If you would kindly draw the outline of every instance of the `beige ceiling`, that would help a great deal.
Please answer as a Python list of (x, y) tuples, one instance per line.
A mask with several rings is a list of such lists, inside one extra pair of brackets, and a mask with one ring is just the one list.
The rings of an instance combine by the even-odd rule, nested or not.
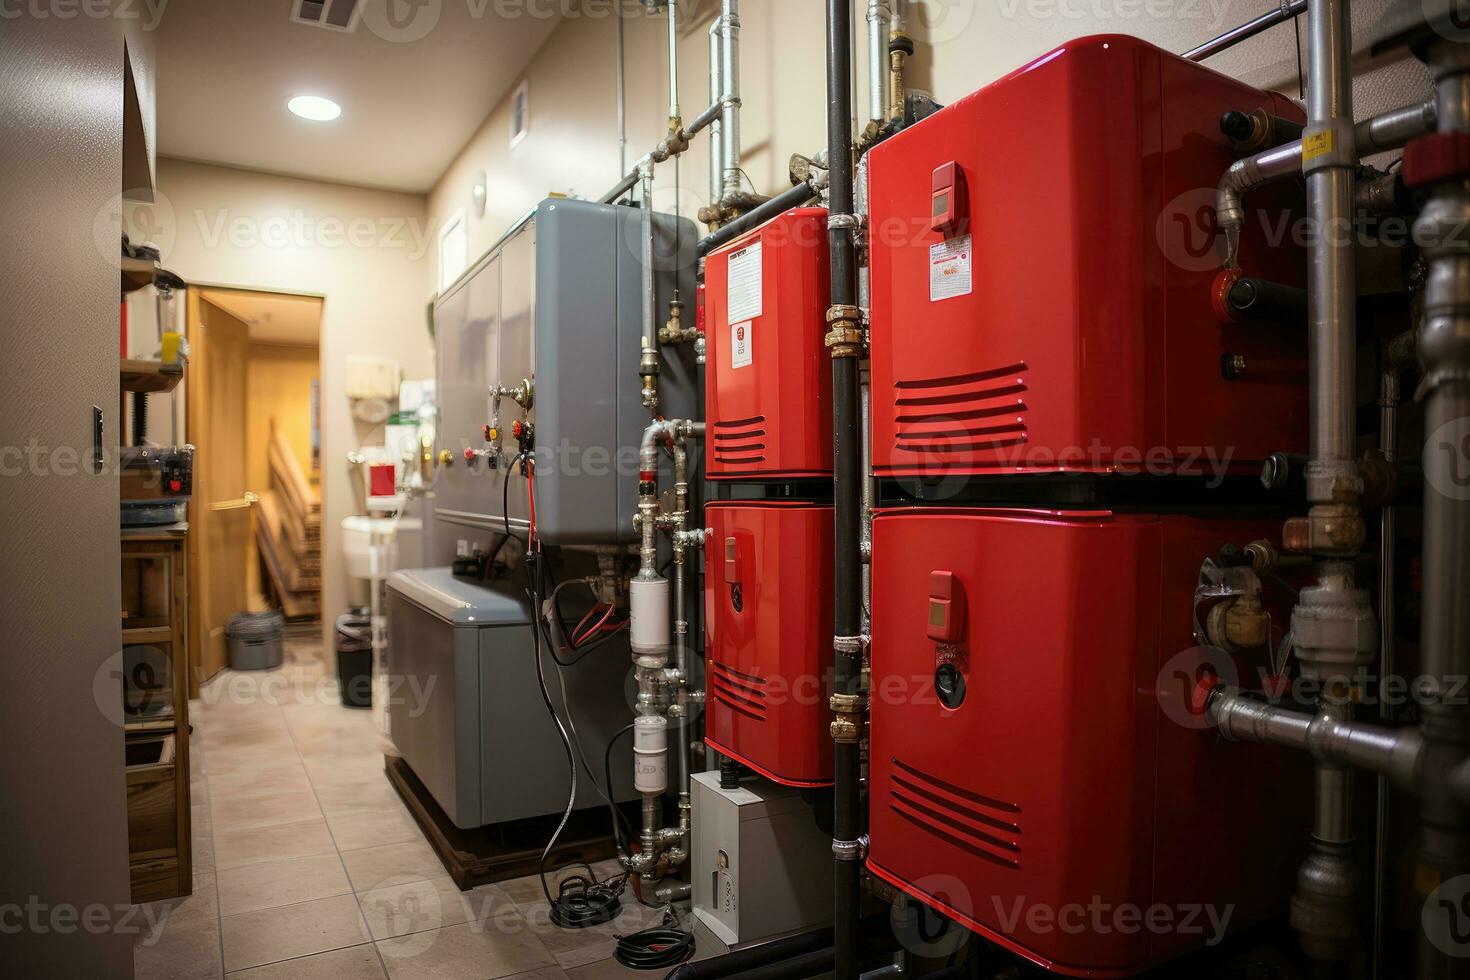
[[(299, 23), (294, 19), (300, 0), (180, 0), (166, 5), (158, 27), (158, 134), (160, 155), (325, 180), (414, 192), (427, 192), (512, 85), (557, 24), (569, 3), (490, 0), (362, 0), (351, 32)], [(331, 123), (312, 123), (289, 114), (285, 102), (297, 94), (323, 95), (342, 105), (342, 117)]]
[(287, 294), (226, 289), (203, 289), (200, 293), (202, 299), (224, 310), (249, 326), (249, 337), (252, 342), (287, 346), (314, 347), (319, 345), (323, 302), (322, 298)]

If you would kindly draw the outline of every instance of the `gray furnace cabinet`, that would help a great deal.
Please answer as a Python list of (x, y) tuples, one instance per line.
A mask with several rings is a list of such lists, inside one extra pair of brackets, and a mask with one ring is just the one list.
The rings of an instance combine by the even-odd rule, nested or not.
[[(393, 740), (402, 757), (453, 822), (463, 829), (562, 812), (566, 806), (569, 774), (561, 739), (540, 695), (532, 643), (530, 609), (517, 581), (486, 586), (456, 579), (446, 567), (395, 572), (388, 581), (390, 718)], [(631, 669), (628, 641), (624, 637), (591, 653), (574, 666), (558, 668), (543, 643), (544, 669), (554, 705), (565, 719), (567, 702), (587, 759), (600, 767), (608, 740), (632, 718), (626, 692)], [(611, 763), (617, 800), (636, 799), (631, 783), (631, 739), (620, 738)], [(578, 809), (607, 805), (581, 771), (576, 802)]]

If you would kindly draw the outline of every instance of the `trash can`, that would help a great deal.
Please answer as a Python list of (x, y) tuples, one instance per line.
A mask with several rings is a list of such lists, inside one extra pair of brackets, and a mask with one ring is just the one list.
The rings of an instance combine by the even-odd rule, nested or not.
[(231, 616), (225, 624), (229, 668), (237, 670), (261, 670), (278, 668), (283, 662), (284, 617), (278, 611), (271, 610), (257, 613), (243, 612)]
[(335, 648), (342, 704), (349, 707), (371, 708), (372, 688), (372, 623), (369, 609), (355, 607), (336, 619)]

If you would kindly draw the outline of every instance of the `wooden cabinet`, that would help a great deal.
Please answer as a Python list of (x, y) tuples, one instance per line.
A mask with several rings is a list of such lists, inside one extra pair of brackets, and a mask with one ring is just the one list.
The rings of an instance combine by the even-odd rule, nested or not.
[(121, 535), (123, 656), (122, 689), (125, 748), (129, 847), (133, 902), (145, 902), (191, 894), (192, 880), (189, 773), (188, 666), (186, 618), (188, 595), (186, 558), (187, 524), (162, 527), (125, 528)]

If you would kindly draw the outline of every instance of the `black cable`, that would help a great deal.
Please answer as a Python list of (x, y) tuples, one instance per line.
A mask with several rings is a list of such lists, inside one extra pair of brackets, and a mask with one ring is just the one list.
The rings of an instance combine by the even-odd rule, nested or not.
[(695, 952), (694, 934), (665, 926), (648, 929), (626, 936), (618, 937), (613, 958), (630, 969), (650, 971), (670, 968), (690, 958)]
[[(614, 832), (616, 841), (620, 850), (625, 850), (631, 846), (632, 831), (620, 809), (609, 799), (609, 807), (614, 818)], [(613, 793), (613, 783), (611, 773), (611, 754), (618, 739), (634, 730), (635, 725), (631, 722), (612, 736), (607, 743), (604, 755), (604, 777), (609, 796)]]

